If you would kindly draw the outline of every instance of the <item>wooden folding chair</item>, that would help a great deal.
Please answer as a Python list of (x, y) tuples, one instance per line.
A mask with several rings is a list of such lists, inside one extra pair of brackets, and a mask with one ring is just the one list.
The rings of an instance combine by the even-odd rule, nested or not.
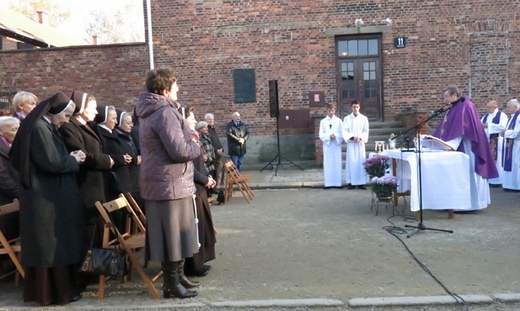
[(231, 160), (228, 160), (225, 164), (226, 171), (225, 192), (225, 203), (231, 199), (233, 190), (233, 186), (236, 185), (248, 203), (253, 199), (254, 195), (252, 191), (246, 182), (251, 179), (252, 175), (241, 175), (240, 173)]
[[(128, 258), (129, 268), (129, 274), (134, 268), (138, 272), (144, 282), (148, 287), (154, 298), (159, 299), (160, 296), (153, 283), (144, 271), (143, 266), (141, 266), (135, 254), (135, 249), (145, 248), (145, 240), (146, 232), (144, 226), (135, 213), (128, 213), (125, 232), (121, 233), (113, 223), (109, 214), (122, 210), (129, 211), (130, 205), (124, 196), (120, 194), (120, 197), (114, 200), (105, 203), (97, 202), (95, 204), (102, 217), (104, 225), (103, 242), (103, 248), (115, 247), (118, 243), (120, 248), (125, 250)], [(98, 295), (98, 299), (102, 300), (104, 296), (104, 292), (106, 277), (100, 275)]]
[[(18, 237), (8, 240), (0, 229), (0, 255), (7, 254), (17, 269), (12, 272), (16, 272), (15, 279), (15, 286), (18, 286), (19, 282), (19, 278), (20, 274), (25, 279), (25, 273), (23, 268), (20, 262), (21, 254), (21, 249), (20, 238)], [(11, 214), (19, 212), (19, 202), (16, 198), (12, 203), (10, 203), (0, 206), (0, 217)], [(11, 274), (12, 273), (2, 276), (4, 277)]]
[[(143, 227), (139, 226), (138, 225), (138, 229), (144, 231), (142, 232), (146, 232), (146, 217), (139, 205), (135, 199), (131, 194), (131, 193), (128, 192), (123, 194), (129, 205), (126, 207), (129, 208), (129, 212), (131, 213), (141, 221)], [(150, 280), (154, 282), (160, 278), (162, 276), (163, 272), (161, 271)], [(145, 262), (144, 266), (145, 268), (148, 266), (148, 262)]]

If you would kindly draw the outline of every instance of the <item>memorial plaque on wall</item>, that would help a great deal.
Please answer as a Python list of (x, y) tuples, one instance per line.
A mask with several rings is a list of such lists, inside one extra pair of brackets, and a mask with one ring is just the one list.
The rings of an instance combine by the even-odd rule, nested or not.
[(243, 69), (233, 69), (234, 89), (235, 99), (235, 103), (239, 103), (256, 102), (256, 89), (255, 68), (245, 68)]

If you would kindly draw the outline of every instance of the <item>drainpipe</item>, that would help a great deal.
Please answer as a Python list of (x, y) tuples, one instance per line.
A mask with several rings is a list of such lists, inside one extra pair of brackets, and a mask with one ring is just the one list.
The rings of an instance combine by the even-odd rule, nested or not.
[(149, 56), (150, 68), (151, 70), (154, 69), (154, 65), (153, 46), (152, 29), (151, 8), (151, 0), (146, 0), (146, 8), (147, 14), (146, 19), (147, 17), (148, 35)]

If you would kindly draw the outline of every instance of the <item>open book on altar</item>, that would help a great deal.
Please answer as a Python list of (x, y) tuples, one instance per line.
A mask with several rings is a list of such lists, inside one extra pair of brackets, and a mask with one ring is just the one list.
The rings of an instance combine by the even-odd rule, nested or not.
[(421, 138), (421, 151), (455, 151), (455, 149), (444, 141), (436, 137), (429, 135), (421, 135), (420, 140)]

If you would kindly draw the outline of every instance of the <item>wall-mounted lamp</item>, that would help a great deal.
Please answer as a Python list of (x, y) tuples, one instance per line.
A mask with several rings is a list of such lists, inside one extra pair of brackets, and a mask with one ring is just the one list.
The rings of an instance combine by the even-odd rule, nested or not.
[(355, 26), (359, 28), (360, 27), (364, 24), (363, 20), (361, 18), (357, 18), (359, 19), (356, 19), (354, 25), (355, 23)]

